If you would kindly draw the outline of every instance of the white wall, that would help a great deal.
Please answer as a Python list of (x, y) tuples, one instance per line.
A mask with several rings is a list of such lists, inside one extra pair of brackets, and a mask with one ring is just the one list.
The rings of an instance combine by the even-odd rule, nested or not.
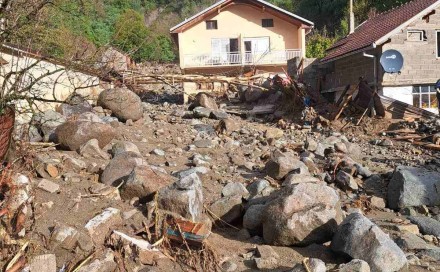
[[(95, 100), (103, 88), (100, 87), (100, 80), (98, 77), (79, 72), (66, 69), (64, 66), (45, 61), (39, 60), (26, 56), (19, 57), (2, 52), (0, 52), (0, 57), (9, 63), (0, 66), (0, 86), (3, 86), (9, 72), (19, 72), (28, 67), (32, 66), (24, 75), (19, 88), (19, 91), (28, 86), (33, 82), (37, 82), (29, 90), (22, 94), (31, 97), (38, 97), (51, 100), (65, 101), (72, 93), (78, 93), (90, 100)], [(40, 102), (36, 101), (35, 103), (38, 110), (44, 111), (48, 109), (54, 109), (59, 103), (54, 103)], [(19, 110), (29, 110), (28, 104), (24, 101), (13, 101)], [(16, 80), (13, 76), (5, 85), (5, 93), (7, 93)]]
[[(413, 97), (412, 93), (413, 89), (413, 86), (402, 86), (398, 87), (383, 87), (382, 93), (383, 95), (411, 105), (413, 105)], [(425, 110), (435, 113), (439, 113), (437, 108), (426, 108)]]

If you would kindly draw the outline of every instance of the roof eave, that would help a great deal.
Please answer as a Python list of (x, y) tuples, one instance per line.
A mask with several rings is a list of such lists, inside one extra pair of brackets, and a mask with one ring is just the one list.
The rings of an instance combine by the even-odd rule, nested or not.
[[(218, 2), (198, 13), (186, 20), (171, 28), (170, 29), (170, 33), (179, 33), (178, 29), (186, 24), (190, 22), (213, 9), (214, 9), (220, 6), (226, 2), (231, 1), (229, 0), (222, 0)], [(314, 28), (314, 23), (302, 17), (287, 11), (270, 3), (263, 0), (254, 0), (262, 4), (272, 8), (277, 11), (285, 14), (297, 20), (306, 25), (310, 28)]]
[(321, 59), (320, 64), (325, 64), (336, 61), (337, 60), (360, 53), (373, 49), (374, 49), (378, 46), (374, 43), (361, 48), (360, 48), (342, 55), (322, 61)]

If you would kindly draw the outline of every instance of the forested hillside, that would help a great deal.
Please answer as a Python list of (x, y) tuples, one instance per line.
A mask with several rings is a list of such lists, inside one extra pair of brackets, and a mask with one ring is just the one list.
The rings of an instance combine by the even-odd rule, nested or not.
[[(54, 0), (53, 5), (48, 6), (40, 19), (41, 23), (36, 26), (29, 26), (29, 30), (24, 29), (15, 34), (12, 42), (19, 43), (23, 40), (28, 40), (29, 36), (33, 37), (33, 46), (51, 55), (73, 59), (93, 56), (98, 49), (107, 46), (114, 46), (131, 55), (136, 62), (149, 61), (171, 62), (176, 59), (176, 49), (169, 34), (169, 28), (184, 19), (214, 3), (214, 0), (71, 0)], [(316, 26), (313, 34), (308, 36), (309, 40), (308, 57), (319, 57), (323, 55), (325, 49), (337, 39), (348, 32), (348, 0), (269, 0), (275, 4), (315, 22)], [(358, 24), (365, 20), (371, 12), (380, 12), (401, 4), (409, 0), (355, 0), (356, 23)]]

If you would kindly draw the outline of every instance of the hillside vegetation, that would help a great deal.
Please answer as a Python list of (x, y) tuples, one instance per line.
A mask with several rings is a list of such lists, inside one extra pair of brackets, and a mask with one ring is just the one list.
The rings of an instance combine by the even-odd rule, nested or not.
[[(150, 61), (171, 62), (176, 60), (176, 48), (169, 33), (169, 28), (195, 13), (216, 2), (211, 0), (67, 0), (54, 0), (53, 5), (48, 6), (41, 17), (38, 25), (33, 25), (23, 29), (14, 35), (11, 42), (22, 44), (24, 40), (28, 41), (31, 35), (33, 41), (32, 47), (40, 49), (50, 55), (72, 59), (81, 59), (93, 56), (100, 49), (109, 46), (113, 46), (130, 55), (136, 62)], [(348, 0), (270, 0), (270, 2), (315, 22), (316, 26), (313, 34), (309, 36), (307, 55), (311, 57), (322, 57), (325, 51), (334, 41), (348, 33)], [(355, 0), (355, 11), (357, 24), (367, 19), (370, 13), (383, 11), (408, 1), (409, 0)]]

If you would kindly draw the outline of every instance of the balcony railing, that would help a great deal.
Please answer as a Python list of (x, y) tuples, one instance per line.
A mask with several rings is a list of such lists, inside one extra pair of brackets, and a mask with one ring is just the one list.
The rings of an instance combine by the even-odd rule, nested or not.
[(300, 49), (290, 49), (288, 50), (281, 50), (271, 51), (263, 53), (247, 53), (233, 52), (229, 53), (207, 54), (202, 54), (184, 55), (183, 67), (187, 68), (192, 67), (230, 66), (245, 65), (259, 65), (282, 64), (287, 64), (287, 61), (296, 57), (301, 57), (302, 53)]

